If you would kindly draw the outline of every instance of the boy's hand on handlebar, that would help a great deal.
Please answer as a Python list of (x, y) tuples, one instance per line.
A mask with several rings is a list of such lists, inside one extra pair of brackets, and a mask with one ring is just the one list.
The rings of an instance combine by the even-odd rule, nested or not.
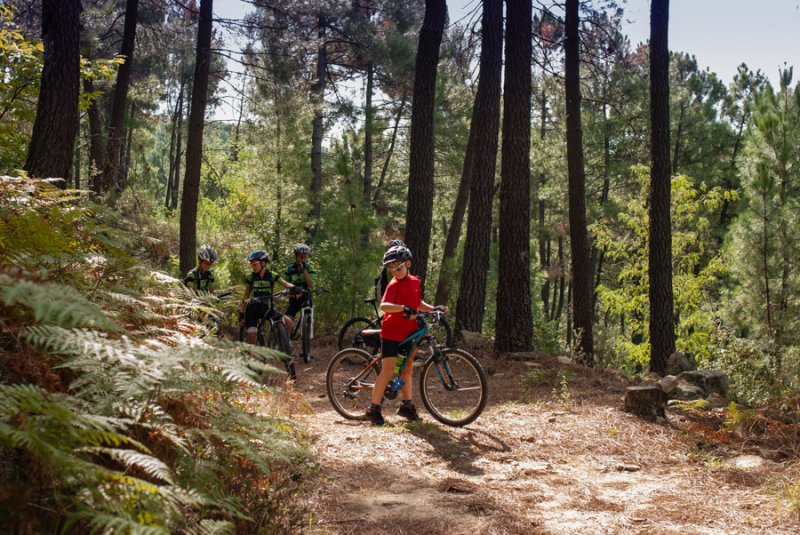
[(417, 314), (416, 310), (404, 304), (403, 309), (403, 317), (406, 318), (411, 318)]
[(449, 312), (449, 308), (445, 305), (436, 305), (433, 310), (436, 312), (443, 312), (444, 314), (448, 314)]

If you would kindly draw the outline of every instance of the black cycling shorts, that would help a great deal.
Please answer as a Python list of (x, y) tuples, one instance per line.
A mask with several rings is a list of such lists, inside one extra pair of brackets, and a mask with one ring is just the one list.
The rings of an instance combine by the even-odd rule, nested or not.
[(268, 303), (257, 301), (255, 301), (248, 304), (245, 310), (245, 327), (256, 327), (259, 321), (270, 313), (271, 309), (275, 312), (273, 314), (280, 314), (272, 308)]
[(304, 303), (304, 299), (300, 298), (301, 299), (289, 298), (289, 304), (284, 314), (293, 317), (303, 308)]
[(381, 338), (381, 353), (384, 358), (394, 358), (401, 353), (407, 356), (410, 344), (406, 343), (404, 346), (401, 342), (393, 341)]

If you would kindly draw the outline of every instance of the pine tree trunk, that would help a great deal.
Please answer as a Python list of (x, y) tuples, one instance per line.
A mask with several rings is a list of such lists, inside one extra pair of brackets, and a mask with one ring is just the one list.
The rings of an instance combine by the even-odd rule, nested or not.
[(499, 254), (495, 349), (499, 352), (531, 351), (533, 327), (530, 290), (530, 209), (531, 51), (532, 0), (506, 0), (507, 10), (502, 150), (499, 225)]
[(180, 185), (181, 163), (183, 155), (183, 133), (184, 107), (185, 99), (184, 95), (185, 91), (185, 76), (182, 81), (180, 98), (177, 112), (176, 141), (176, 147), (173, 166), (174, 170), (173, 179), (171, 205), (172, 209), (177, 209), (180, 190)]
[(327, 61), (327, 52), (325, 40), (327, 20), (323, 14), (318, 16), (318, 38), (320, 42), (318, 47), (316, 75), (317, 80), (312, 89), (314, 95), (313, 100), (315, 110), (312, 125), (312, 141), (311, 156), (312, 178), (310, 191), (311, 211), (311, 222), (307, 228), (308, 236), (308, 244), (312, 243), (318, 227), (321, 216), (322, 164), (322, 143), (324, 132), (324, 99), (326, 83)]
[[(104, 156), (102, 144), (102, 124), (99, 106), (95, 98), (87, 110), (87, 115), (89, 127), (89, 160), (88, 164), (89, 184), (91, 190), (98, 194), (102, 192), (102, 172), (104, 164), (103, 158)], [(94, 93), (95, 89), (92, 79), (87, 79), (83, 81), (84, 93)]]
[(434, 158), (434, 115), (435, 91), (441, 41), (447, 16), (447, 6), (445, 0), (426, 0), (425, 14), (420, 34), (416, 57), (411, 119), (408, 193), (405, 240), (414, 255), (412, 272), (421, 278), (424, 287), (429, 253), (431, 228), (433, 220)]
[(649, 297), (650, 301), (649, 330), (651, 346), (650, 371), (663, 375), (666, 370), (666, 360), (675, 351), (673, 304), (670, 199), (671, 199), (669, 109), (669, 65), (668, 32), (669, 0), (653, 0), (651, 4), (650, 73), (651, 157), (651, 181), (649, 195), (649, 234), (650, 238), (649, 257)]
[(119, 191), (121, 187), (120, 165), (122, 161), (124, 142), (124, 121), (132, 70), (135, 40), (138, 18), (138, 0), (127, 0), (123, 33), (122, 45), (120, 54), (125, 57), (125, 61), (119, 68), (117, 76), (109, 123), (107, 131), (108, 140), (103, 173), (103, 180), (104, 192), (112, 188)]
[(456, 252), (461, 233), (464, 217), (469, 199), (470, 184), (474, 163), (474, 155), (477, 149), (477, 130), (476, 123), (472, 122), (470, 128), (462, 172), (450, 223), (448, 227), (436, 291), (435, 304), (445, 304), (449, 301), (457, 259)]
[(364, 163), (363, 186), (363, 200), (365, 207), (369, 207), (371, 202), (372, 194), (373, 154), (373, 132), (375, 127), (374, 122), (374, 109), (372, 104), (374, 77), (374, 66), (370, 63), (367, 67), (367, 80), (366, 91), (365, 114), (364, 137)]
[(463, 330), (481, 333), (485, 309), (486, 285), (489, 261), (493, 199), (499, 131), (499, 116), (502, 60), (503, 12), (502, 0), (483, 0), (482, 39), (478, 86), (472, 120), (476, 129), (476, 138), (479, 142), (475, 152), (472, 176), (470, 180), (470, 195), (463, 265), (456, 311), (456, 332)]
[[(44, 62), (35, 120), (24, 169), (31, 176), (45, 178), (49, 177), (66, 179), (70, 173), (74, 147), (79, 125), (78, 103), (80, 90), (80, 19), (81, 5), (79, 0), (42, 0), (42, 29), (44, 49)], [(63, 188), (67, 187), (65, 182), (58, 185)]]
[(386, 157), (383, 164), (380, 177), (377, 185), (373, 190), (371, 201), (375, 214), (380, 216), (380, 211), (378, 207), (380, 194), (384, 185), (391, 159), (393, 154), (400, 122), (407, 101), (407, 97), (404, 93), (396, 114), (395, 121)]
[[(549, 255), (550, 243), (545, 228), (545, 213), (546, 207), (544, 197), (540, 196), (538, 200), (538, 235), (539, 257), (540, 270), (546, 276), (541, 289), (541, 298), (543, 305), (543, 309), (546, 317), (549, 309), (550, 263), (550, 253)], [(547, 106), (547, 96), (543, 84), (541, 92), (540, 113), (540, 147), (544, 147), (546, 132)], [(546, 176), (542, 165), (542, 170), (539, 176), (539, 188), (543, 193), (546, 182)]]
[(188, 129), (186, 157), (186, 169), (181, 206), (180, 223), (180, 272), (185, 273), (194, 266), (196, 251), (196, 220), (201, 170), (203, 143), (204, 117), (207, 99), (211, 50), (213, 0), (201, 0), (196, 52), (196, 61)]
[(572, 307), (574, 327), (577, 333), (575, 352), (587, 363), (591, 363), (593, 351), (592, 318), (592, 298), (593, 292), (591, 276), (590, 248), (588, 234), (586, 211), (585, 175), (581, 113), (579, 38), (579, 0), (566, 0), (565, 36), (565, 76), (567, 143), (567, 152), (569, 183), (569, 214), (570, 230)]

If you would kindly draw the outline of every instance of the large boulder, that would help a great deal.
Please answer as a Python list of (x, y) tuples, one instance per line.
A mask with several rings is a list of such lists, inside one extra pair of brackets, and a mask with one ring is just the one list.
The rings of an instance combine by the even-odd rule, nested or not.
[(666, 365), (666, 375), (672, 375), (677, 376), (683, 372), (691, 371), (697, 369), (697, 364), (695, 360), (684, 353), (679, 352), (675, 352), (668, 357)]
[(672, 375), (667, 375), (659, 380), (659, 385), (664, 393), (668, 395), (672, 394), (678, 384), (678, 380), (676, 376)]
[(485, 338), (480, 333), (463, 330), (459, 336), (459, 340), (463, 345), (468, 346), (478, 345), (485, 342)]
[(703, 398), (713, 393), (716, 393), (723, 397), (728, 398), (729, 382), (728, 376), (724, 372), (713, 370), (695, 370), (681, 373), (678, 377), (679, 383), (682, 382), (699, 387), (704, 393)]

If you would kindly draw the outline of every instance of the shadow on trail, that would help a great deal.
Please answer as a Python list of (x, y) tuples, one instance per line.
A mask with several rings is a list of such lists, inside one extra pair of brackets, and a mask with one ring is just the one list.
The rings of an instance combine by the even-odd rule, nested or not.
[(449, 464), (453, 470), (466, 475), (482, 475), (485, 471), (473, 465), (475, 461), (484, 458), (488, 452), (511, 452), (510, 446), (493, 434), (481, 430), (467, 429), (456, 430), (423, 421), (416, 423), (407, 424), (407, 428), (411, 434), (429, 443), (434, 449), (433, 454)]

